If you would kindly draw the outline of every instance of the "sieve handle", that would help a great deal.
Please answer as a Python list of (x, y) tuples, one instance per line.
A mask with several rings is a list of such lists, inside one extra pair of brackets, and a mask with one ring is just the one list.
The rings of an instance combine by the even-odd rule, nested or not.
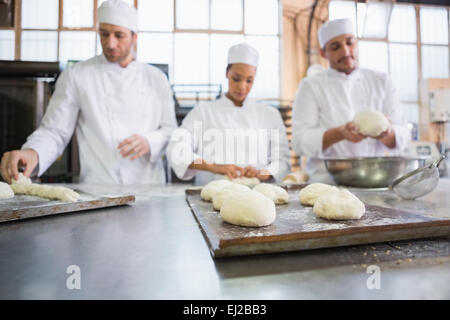
[(436, 167), (436, 168), (439, 167), (440, 163), (447, 157), (445, 155), (441, 155), (441, 157), (437, 160), (432, 163), (429, 168)]

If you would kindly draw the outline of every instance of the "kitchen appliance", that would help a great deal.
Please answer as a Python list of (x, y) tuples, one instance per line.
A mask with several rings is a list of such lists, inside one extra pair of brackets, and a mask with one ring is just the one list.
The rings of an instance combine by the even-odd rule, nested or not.
[[(440, 154), (446, 156), (449, 149), (446, 146), (447, 137), (446, 124), (450, 122), (450, 79), (425, 79), (420, 81), (420, 96), (419, 119), (419, 138), (421, 142), (430, 142), (435, 143)], [(446, 161), (445, 160), (439, 168), (440, 174), (442, 176), (447, 176), (448, 174)]]
[[(51, 96), (54, 90), (55, 82), (61, 71), (61, 65), (57, 62), (15, 61), (0, 61), (0, 154), (11, 150), (20, 149), (25, 142), (27, 137), (39, 126)], [(44, 181), (70, 182), (71, 179), (70, 174), (72, 167), (72, 145), (70, 144), (66, 150), (45, 173), (41, 178)]]

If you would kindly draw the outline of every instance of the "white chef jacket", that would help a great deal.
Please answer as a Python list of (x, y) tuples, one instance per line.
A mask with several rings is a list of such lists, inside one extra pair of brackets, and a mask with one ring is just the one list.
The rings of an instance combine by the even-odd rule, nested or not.
[(196, 177), (195, 184), (203, 185), (212, 180), (224, 177), (205, 171), (189, 169), (190, 164), (197, 159), (202, 159), (208, 162), (218, 164), (233, 164), (244, 167), (250, 165), (258, 169), (265, 169), (269, 171), (277, 182), (281, 182), (282, 178), (289, 172), (289, 147), (285, 127), (278, 109), (246, 99), (242, 107), (236, 107), (228, 97), (224, 96), (214, 101), (200, 103), (190, 111), (183, 121), (182, 126), (173, 133), (168, 146), (167, 155), (169, 162), (175, 173), (180, 179), (187, 180)]
[[(317, 74), (303, 79), (299, 86), (293, 106), (293, 131), (292, 148), (297, 154), (306, 156), (310, 158), (331, 157), (363, 157), (393, 155), (401, 153), (407, 145), (410, 139), (410, 133), (407, 127), (406, 119), (399, 105), (395, 89), (388, 75), (362, 68), (358, 68), (348, 75), (330, 68)], [(334, 144), (322, 152), (324, 134), (328, 129), (340, 126), (352, 120), (357, 112), (368, 109), (380, 111), (390, 119), (395, 133), (396, 144), (395, 148), (390, 149), (376, 139), (368, 138), (356, 143), (344, 140)], [(313, 173), (317, 166), (309, 165), (310, 173)]]
[[(44, 173), (47, 169), (63, 151), (70, 140), (75, 128), (79, 146), (80, 164), (80, 182), (91, 183), (126, 184), (164, 183), (165, 179), (162, 156), (171, 133), (176, 127), (173, 97), (167, 78), (158, 68), (134, 61), (124, 68), (117, 63), (110, 63), (103, 54), (77, 64), (61, 73), (46, 112), (39, 127), (27, 140), (22, 149), (31, 148), (37, 151), (39, 158), (38, 176)], [(123, 158), (117, 148), (119, 143), (134, 134), (139, 134), (146, 138), (150, 147), (150, 154), (132, 161), (128, 158)]]

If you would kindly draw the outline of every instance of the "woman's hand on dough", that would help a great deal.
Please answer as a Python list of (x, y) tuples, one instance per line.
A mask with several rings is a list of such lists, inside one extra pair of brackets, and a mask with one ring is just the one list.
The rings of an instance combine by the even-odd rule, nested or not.
[(150, 147), (148, 142), (146, 138), (139, 135), (135, 134), (122, 141), (118, 146), (119, 151), (123, 158), (130, 156), (130, 160), (134, 160), (150, 152)]
[(18, 181), (19, 175), (19, 168), (24, 168), (24, 176), (29, 177), (38, 163), (38, 154), (35, 150), (31, 149), (25, 149), (23, 150), (16, 150), (4, 153), (1, 160), (1, 174), (4, 179), (7, 183), (11, 184), (13, 178)]
[(244, 168), (243, 175), (243, 176), (251, 178), (255, 177), (259, 174), (259, 170), (251, 166), (247, 166)]
[(368, 137), (359, 132), (359, 128), (358, 127), (355, 123), (351, 122), (347, 122), (346, 124), (340, 127), (339, 126), (339, 131), (342, 136), (342, 138), (351, 142), (356, 143), (357, 143)]
[(273, 177), (272, 176), (270, 172), (265, 169), (261, 169), (260, 171), (259, 169), (258, 175), (256, 177), (261, 181), (266, 181)]
[(251, 178), (257, 177), (260, 181), (265, 181), (270, 179), (272, 177), (271, 173), (264, 169), (259, 170), (251, 166), (248, 166), (244, 168), (243, 176)]
[(237, 178), (242, 175), (243, 175), (244, 169), (238, 166), (234, 165), (222, 164), (224, 165), (218, 164), (212, 164), (209, 171), (210, 171), (217, 174), (222, 174), (227, 176), (231, 179)]

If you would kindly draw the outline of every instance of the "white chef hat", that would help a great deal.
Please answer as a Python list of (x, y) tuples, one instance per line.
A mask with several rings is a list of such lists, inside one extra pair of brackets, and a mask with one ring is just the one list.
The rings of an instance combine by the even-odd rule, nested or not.
[(321, 48), (324, 48), (325, 44), (330, 40), (340, 35), (345, 34), (351, 34), (355, 35), (353, 28), (352, 21), (349, 19), (337, 19), (328, 21), (320, 27), (318, 33), (319, 43)]
[(248, 44), (244, 42), (230, 47), (228, 54), (228, 64), (241, 63), (248, 64), (257, 67), (259, 59), (259, 55), (256, 49)]
[(136, 9), (128, 4), (122, 1), (118, 0), (107, 0), (101, 4), (98, 10), (98, 23), (105, 23), (120, 26), (129, 29), (134, 32), (137, 32), (138, 24), (138, 14)]

